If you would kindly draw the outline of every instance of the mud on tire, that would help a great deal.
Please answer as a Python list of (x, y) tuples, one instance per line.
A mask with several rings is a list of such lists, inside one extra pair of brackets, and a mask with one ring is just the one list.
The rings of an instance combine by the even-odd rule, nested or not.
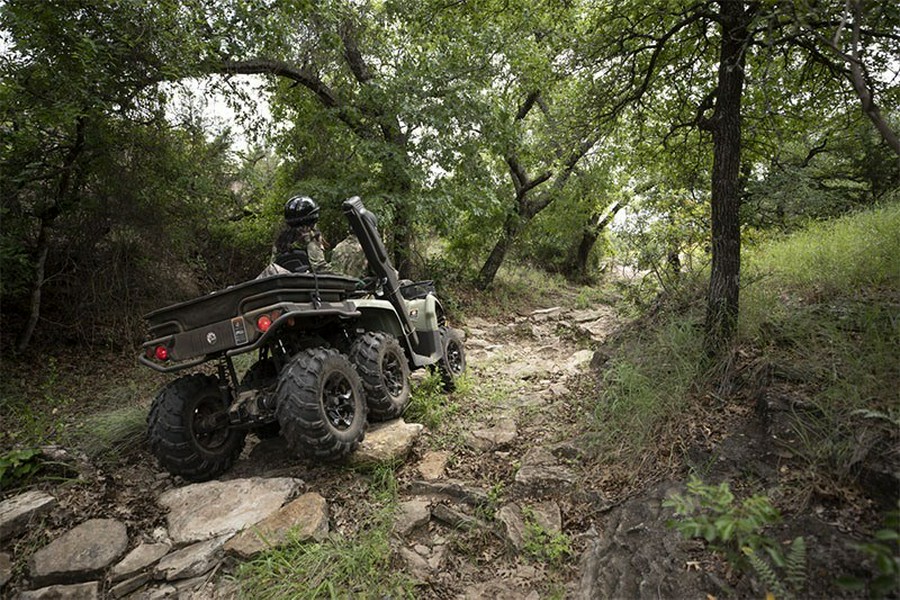
[(354, 341), (350, 351), (350, 360), (355, 365), (360, 376), (365, 393), (370, 421), (383, 421), (399, 417), (409, 403), (411, 391), (407, 358), (398, 341), (394, 336), (381, 332), (368, 332)]
[(296, 454), (311, 458), (336, 459), (355, 450), (364, 437), (366, 425), (366, 408), (359, 376), (347, 357), (332, 349), (314, 348), (300, 353), (284, 368), (280, 376), (276, 394), (277, 405), (276, 414), (281, 427), (281, 433)]
[(193, 374), (178, 379), (165, 386), (155, 398), (148, 417), (148, 433), (151, 450), (164, 468), (174, 475), (179, 475), (190, 481), (203, 481), (217, 477), (231, 467), (243, 449), (245, 432), (228, 426), (228, 408), (222, 397), (217, 378), (209, 375)]

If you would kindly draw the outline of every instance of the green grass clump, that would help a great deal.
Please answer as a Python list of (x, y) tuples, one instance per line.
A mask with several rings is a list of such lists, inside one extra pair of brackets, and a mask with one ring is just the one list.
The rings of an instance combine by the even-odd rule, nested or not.
[[(746, 354), (800, 378), (798, 390), (813, 409), (797, 422), (798, 453), (808, 457), (811, 467), (846, 476), (866, 449), (860, 447), (860, 428), (872, 431), (900, 419), (895, 392), (900, 383), (900, 322), (897, 317), (900, 300), (900, 205), (892, 205), (813, 225), (787, 238), (750, 249), (745, 253), (739, 343), (749, 349)], [(602, 450), (619, 459), (639, 456), (677, 422), (672, 416), (682, 414), (709, 384), (713, 371), (702, 351), (702, 301), (698, 303), (700, 285), (682, 285), (649, 323), (631, 333), (604, 370), (596, 403), (594, 428)], [(873, 452), (884, 436), (870, 436)], [(882, 419), (866, 419), (864, 414), (879, 414)]]
[(322, 542), (310, 543), (294, 541), (282, 547), (270, 550), (254, 560), (240, 565), (234, 575), (243, 597), (264, 599), (379, 598), (415, 598), (415, 582), (401, 570), (392, 567), (392, 552), (390, 541), (397, 501), (398, 487), (395, 475), (390, 466), (381, 466), (372, 473), (368, 500), (372, 503), (373, 511), (365, 516), (359, 530), (351, 537), (334, 535)]
[(552, 531), (543, 526), (539, 521), (533, 510), (527, 509), (523, 511), (525, 519), (524, 542), (522, 550), (524, 555), (534, 561), (547, 563), (553, 566), (561, 566), (573, 553), (571, 541), (568, 535), (560, 531)]
[(505, 319), (518, 312), (526, 312), (538, 307), (550, 307), (560, 303), (560, 298), (570, 293), (570, 286), (561, 275), (548, 273), (534, 267), (511, 264), (505, 264), (498, 272), (492, 284), (487, 290), (475, 292), (478, 297), (471, 310), (488, 319)]
[(759, 250), (746, 253), (746, 272), (754, 276), (767, 276), (773, 279), (767, 287), (783, 287), (819, 297), (841, 296), (856, 289), (900, 284), (900, 203), (864, 212), (848, 215), (832, 221), (811, 224), (808, 228), (780, 241), (762, 246)]
[(684, 412), (692, 386), (700, 377), (704, 368), (702, 331), (698, 326), (698, 317), (687, 315), (669, 315), (656, 325), (641, 329), (630, 343), (624, 345), (610, 362), (602, 377), (601, 387), (603, 392), (595, 411), (595, 429), (598, 435), (601, 452), (619, 459), (637, 459), (673, 421), (672, 416)]
[[(441, 377), (437, 371), (431, 373), (424, 379), (414, 386), (412, 390), (412, 397), (404, 415), (405, 420), (422, 424), (432, 430), (436, 430), (451, 417), (459, 411), (459, 404), (454, 400), (454, 396), (443, 392)], [(466, 383), (468, 377), (465, 376), (458, 381), (458, 393), (461, 393), (471, 385)]]
[(145, 443), (146, 424), (148, 409), (140, 404), (104, 411), (84, 417), (82, 421), (76, 424), (66, 436), (66, 442), (83, 451), (89, 458), (97, 460), (114, 460), (138, 449)]

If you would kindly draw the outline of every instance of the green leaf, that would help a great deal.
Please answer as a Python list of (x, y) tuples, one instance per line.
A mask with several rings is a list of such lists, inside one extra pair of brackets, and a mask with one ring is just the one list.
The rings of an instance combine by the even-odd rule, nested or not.
[(900, 540), (900, 532), (890, 529), (880, 529), (875, 534), (875, 539), (882, 541), (895, 541)]
[(866, 587), (865, 581), (859, 578), (848, 576), (837, 577), (836, 581), (839, 586), (846, 589), (856, 591), (863, 591)]

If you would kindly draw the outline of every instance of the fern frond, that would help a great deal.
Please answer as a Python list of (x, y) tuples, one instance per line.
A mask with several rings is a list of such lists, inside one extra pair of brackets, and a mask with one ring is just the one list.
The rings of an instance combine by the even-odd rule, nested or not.
[(763, 585), (777, 598), (785, 600), (790, 600), (792, 597), (782, 584), (774, 570), (766, 561), (762, 559), (750, 548), (743, 548), (744, 553), (747, 557), (750, 564), (762, 581)]
[(805, 540), (803, 536), (799, 536), (793, 540), (788, 554), (786, 558), (786, 563), (785, 570), (787, 583), (795, 593), (800, 594), (806, 585), (807, 573), (806, 550)]

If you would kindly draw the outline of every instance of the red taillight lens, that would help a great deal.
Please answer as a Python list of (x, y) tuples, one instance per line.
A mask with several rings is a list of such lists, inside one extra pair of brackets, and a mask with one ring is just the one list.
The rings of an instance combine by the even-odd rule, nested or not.
[(168, 360), (169, 354), (167, 348), (161, 345), (155, 348), (155, 356), (157, 360), (164, 361)]
[(256, 325), (259, 331), (263, 333), (267, 332), (271, 326), (272, 322), (271, 318), (267, 315), (262, 315), (258, 317)]

